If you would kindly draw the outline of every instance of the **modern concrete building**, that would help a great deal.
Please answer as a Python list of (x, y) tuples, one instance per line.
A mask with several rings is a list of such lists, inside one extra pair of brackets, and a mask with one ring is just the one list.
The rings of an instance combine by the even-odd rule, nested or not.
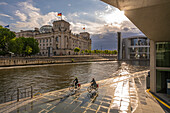
[(122, 41), (122, 48), (121, 46), (122, 52), (122, 59), (127, 60), (131, 60), (129, 59), (134, 60), (132, 59), (144, 60), (149, 59), (150, 55), (150, 46), (149, 39), (147, 37), (141, 36), (135, 36), (133, 37), (123, 38)]
[(87, 49), (87, 50), (91, 50), (91, 43), (90, 34), (87, 32), (82, 32), (79, 34), (73, 34), (70, 29), (70, 23), (67, 22), (63, 20), (53, 21), (53, 26), (47, 25), (42, 26), (40, 29), (36, 28), (34, 29), (36, 30), (19, 31), (21, 32), (16, 33), (16, 37), (33, 37), (37, 40), (39, 44), (40, 52), (39, 54), (43, 56), (47, 56), (64, 55), (70, 55), (75, 54), (74, 52), (74, 48), (77, 47), (81, 49), (83, 51)]
[(151, 76), (150, 83), (150, 87), (152, 92), (163, 93), (167, 93), (166, 88), (167, 90), (167, 79), (170, 79), (170, 20), (170, 0), (101, 0), (109, 4), (118, 8), (119, 9), (124, 11), (126, 16), (147, 36), (150, 40), (150, 78)]

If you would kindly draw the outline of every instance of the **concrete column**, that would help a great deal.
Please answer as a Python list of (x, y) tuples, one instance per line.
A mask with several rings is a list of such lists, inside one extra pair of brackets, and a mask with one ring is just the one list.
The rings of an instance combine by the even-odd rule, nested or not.
[[(151, 58), (149, 56), (150, 53), (149, 50), (151, 48), (148, 47), (147, 50), (147, 59)], [(148, 38), (147, 41), (147, 46), (149, 46), (150, 46), (149, 43), (150, 42)]]
[(150, 40), (150, 87), (151, 91), (156, 93), (156, 46), (154, 41), (152, 40)]
[(118, 48), (117, 46), (118, 50), (118, 60), (121, 60), (122, 58), (122, 43), (121, 36), (121, 32), (117, 32), (118, 38)]

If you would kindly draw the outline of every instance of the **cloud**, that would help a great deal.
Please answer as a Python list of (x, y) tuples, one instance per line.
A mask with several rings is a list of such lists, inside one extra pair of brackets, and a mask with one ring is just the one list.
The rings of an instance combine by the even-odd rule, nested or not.
[(8, 5), (8, 3), (4, 2), (0, 2), (0, 5)]
[(18, 6), (23, 7), (24, 7), (25, 12), (26, 11), (30, 11), (30, 10), (39, 12), (40, 10), (40, 9), (35, 7), (30, 3), (32, 2), (20, 2), (19, 1)]
[(18, 9), (15, 14), (17, 16), (22, 20), (20, 21), (26, 21), (27, 20), (27, 16), (23, 13), (21, 13)]
[(86, 31), (90, 33), (91, 34), (99, 34), (103, 35), (112, 32), (123, 32), (123, 33), (127, 32), (140, 33), (140, 32), (132, 22), (130, 22), (128, 18), (122, 12), (115, 8), (108, 5), (108, 6), (105, 7), (105, 10), (96, 10), (98, 11), (87, 13), (89, 12), (79, 12), (71, 13), (67, 15), (66, 16), (69, 22), (71, 22), (71, 27), (72, 31), (76, 33), (83, 32), (83, 29), (82, 29), (85, 25), (86, 29)]
[[(41, 14), (40, 9), (35, 7), (30, 3), (32, 2), (21, 2), (17, 4), (21, 8), (20, 12), (18, 9), (15, 14), (15, 15), (19, 17), (21, 21), (16, 21), (18, 22), (11, 24), (14, 26), (13, 29), (13, 30), (18, 31), (22, 29), (23, 30), (36, 28), (34, 27), (40, 27), (47, 24), (52, 24), (52, 22), (59, 19), (57, 15), (58, 15), (58, 12), (50, 12), (46, 14), (45, 15)], [(63, 14), (62, 18), (64, 19), (66, 18)], [(21, 12), (22, 10), (22, 14)]]
[(68, 4), (69, 7), (71, 7), (71, 4)]
[[(105, 38), (105, 34), (120, 32), (124, 33), (128, 32), (132, 33), (136, 33), (141, 34), (141, 32), (122, 14), (124, 13), (115, 8), (108, 5), (108, 6), (105, 7), (105, 10), (99, 10), (92, 12), (81, 11), (67, 14), (62, 16), (64, 20), (68, 21), (71, 25), (71, 29), (73, 33), (77, 33), (84, 32), (83, 27), (87, 28), (86, 29), (85, 31), (90, 33), (92, 36), (100, 34), (99, 37), (100, 39), (104, 39)], [(26, 29), (32, 29), (35, 27), (40, 27), (46, 24), (52, 24), (52, 22), (59, 19), (57, 15), (58, 15), (58, 12), (50, 12), (45, 14), (41, 14), (41, 10), (40, 9), (33, 6), (31, 1), (27, 2), (22, 2), (18, 3), (19, 8), (20, 6), (20, 12), (18, 9), (15, 14), (15, 15), (19, 17), (21, 21), (18, 21), (15, 23), (12, 24), (16, 27), (12, 28), (16, 31), (18, 31), (21, 29), (25, 30)]]
[(13, 19), (13, 17), (9, 15), (1, 13), (0, 12), (0, 16), (7, 17), (11, 19), (12, 21)]
[(124, 27), (123, 30), (126, 31), (131, 30), (127, 27)]

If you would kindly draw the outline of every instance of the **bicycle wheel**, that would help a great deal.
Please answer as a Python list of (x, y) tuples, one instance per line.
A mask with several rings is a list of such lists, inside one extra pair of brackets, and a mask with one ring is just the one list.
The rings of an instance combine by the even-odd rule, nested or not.
[(69, 86), (69, 90), (72, 91), (74, 90), (74, 86)]
[(97, 90), (98, 92), (98, 88), (94, 88), (96, 92)]
[(87, 90), (90, 94), (92, 90), (92, 87), (90, 85), (87, 89)]

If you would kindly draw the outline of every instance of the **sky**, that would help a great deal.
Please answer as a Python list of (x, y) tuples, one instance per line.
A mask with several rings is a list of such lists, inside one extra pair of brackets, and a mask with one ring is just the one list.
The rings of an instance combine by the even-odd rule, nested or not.
[(58, 13), (62, 13), (62, 18), (70, 23), (72, 32), (77, 34), (84, 31), (82, 27), (85, 27), (85, 31), (90, 33), (91, 34), (92, 44), (92, 49), (99, 49), (106, 50), (104, 49), (112, 50), (116, 50), (117, 46), (117, 32), (122, 32), (122, 37), (125, 38), (132, 36), (145, 35), (124, 15), (123, 11), (118, 10), (118, 9), (103, 2), (99, 0), (0, 0), (0, 25), (4, 26), (9, 25), (11, 30), (17, 32), (21, 30), (32, 30), (36, 27), (40, 28), (42, 26), (47, 24), (52, 25), (52, 21), (58, 20), (62, 19), (58, 17)]

